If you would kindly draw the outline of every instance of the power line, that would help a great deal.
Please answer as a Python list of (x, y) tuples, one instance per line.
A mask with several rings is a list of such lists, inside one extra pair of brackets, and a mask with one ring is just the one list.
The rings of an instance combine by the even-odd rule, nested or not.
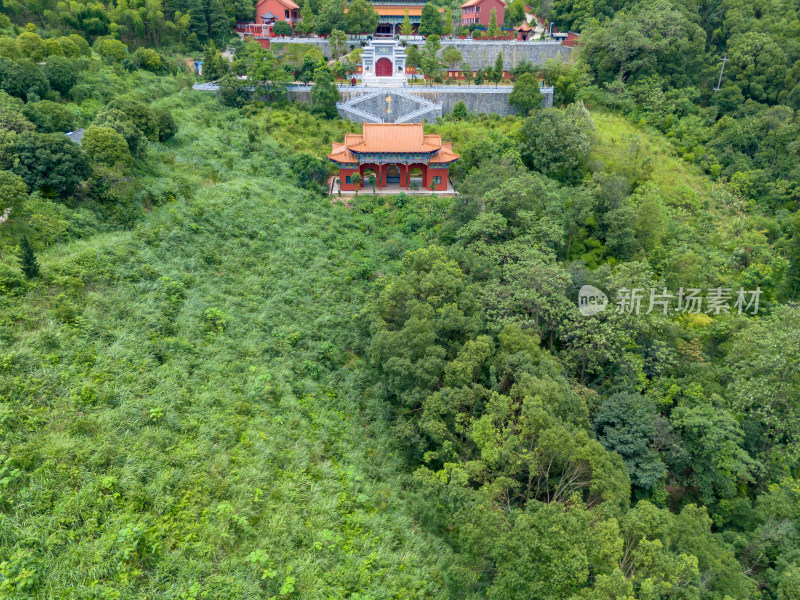
[(721, 58), (722, 64), (718, 85), (714, 88), (713, 89), (714, 92), (718, 92), (721, 88), (721, 84), (725, 66), (725, 64), (729, 59), (726, 54), (726, 56), (725, 56)]

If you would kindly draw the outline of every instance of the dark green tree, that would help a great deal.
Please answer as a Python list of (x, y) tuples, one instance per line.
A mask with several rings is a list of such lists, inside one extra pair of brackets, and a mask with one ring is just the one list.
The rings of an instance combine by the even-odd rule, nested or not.
[(29, 190), (40, 190), (65, 195), (70, 194), (89, 174), (88, 160), (81, 148), (60, 133), (48, 134), (25, 132), (17, 137), (0, 159), (3, 168), (19, 175), (25, 182)]
[(656, 410), (653, 403), (639, 394), (619, 393), (611, 396), (603, 402), (595, 417), (593, 424), (598, 440), (607, 450), (619, 453), (625, 462), (633, 485), (643, 490), (650, 490), (666, 475), (666, 468), (652, 445), (655, 435)]
[(673, 86), (677, 87), (690, 85), (697, 82), (704, 74), (705, 48), (706, 36), (704, 30), (668, 0), (646, 0), (632, 7), (631, 12), (621, 11), (613, 19), (591, 29), (583, 38), (584, 46), (582, 57), (597, 80), (607, 82), (617, 79), (624, 81), (643, 79), (655, 74), (660, 75)]
[(23, 110), (24, 114), (30, 121), (36, 125), (37, 131), (43, 133), (70, 132), (73, 128), (75, 119), (73, 113), (68, 110), (64, 105), (47, 100), (43, 100), (35, 103), (29, 102)]
[(508, 99), (509, 104), (518, 108), (522, 115), (527, 115), (532, 110), (538, 109), (542, 107), (542, 96), (539, 82), (533, 74), (529, 73), (523, 73), (514, 83), (514, 88)]
[(326, 67), (317, 69), (314, 78), (315, 82), (311, 90), (311, 112), (329, 119), (339, 118), (338, 112), (336, 104), (340, 99), (340, 93), (337, 87), (333, 83), (333, 78), (330, 69)]
[(440, 35), (442, 31), (442, 24), (441, 17), (435, 5), (431, 3), (426, 3), (423, 8), (420, 19), (420, 23), (418, 29), (419, 34), (427, 36), (428, 35)]
[(364, 33), (371, 33), (375, 31), (378, 24), (379, 16), (371, 4), (367, 3), (366, 0), (354, 0), (348, 7), (348, 11), (345, 17), (346, 31), (353, 34)]
[(37, 277), (40, 271), (40, 267), (32, 246), (29, 241), (27, 236), (24, 236), (21, 241), (20, 245), (21, 257), (21, 268), (26, 278), (31, 279)]
[(59, 92), (63, 96), (67, 96), (77, 81), (77, 70), (73, 61), (67, 58), (59, 56), (49, 56), (47, 60), (44, 70), (49, 84), (51, 88)]
[(230, 37), (232, 25), (231, 19), (227, 12), (222, 0), (210, 0), (207, 20), (209, 33), (211, 38), (223, 44), (226, 38)]
[(591, 134), (594, 126), (588, 113), (582, 104), (574, 104), (566, 109), (547, 109), (536, 112), (534, 116), (525, 121), (521, 130), (520, 152), (525, 163), (528, 167), (560, 181), (572, 183), (579, 181), (586, 171), (591, 147)]
[(228, 74), (219, 81), (219, 100), (223, 105), (233, 107), (240, 108), (248, 102), (250, 94), (243, 82), (234, 75)]
[(503, 57), (502, 52), (499, 52), (496, 58), (494, 66), (491, 71), (490, 80), (495, 83), (496, 86), (502, 80), (504, 73), (504, 61)]
[(326, 0), (319, 15), (316, 20), (316, 33), (320, 35), (327, 35), (336, 29), (344, 31), (346, 27), (345, 22), (345, 15), (342, 0)]
[(187, 0), (188, 13), (190, 18), (190, 22), (189, 29), (196, 37), (197, 42), (202, 45), (205, 45), (209, 37), (208, 23), (202, 0)]
[(158, 128), (158, 137), (159, 141), (163, 142), (174, 137), (178, 130), (177, 125), (170, 111), (162, 108), (153, 108), (151, 112), (156, 120)]
[(144, 136), (153, 141), (158, 140), (158, 123), (152, 112), (147, 105), (140, 101), (125, 96), (117, 98), (108, 104), (108, 109), (115, 109), (120, 111), (126, 115), (136, 126), (141, 131)]
[(468, 113), (467, 108), (463, 100), (459, 100), (455, 105), (451, 113), (451, 117), (456, 120), (460, 120), (468, 118)]
[(290, 24), (284, 21), (278, 21), (273, 25), (273, 30), (276, 36), (292, 36), (293, 32), (292, 28)]
[(26, 100), (31, 99), (38, 99), (44, 96), (50, 88), (45, 76), (36, 64), (29, 60), (13, 60), (8, 58), (0, 57), (0, 88), (9, 94)]
[(110, 109), (102, 112), (95, 118), (94, 125), (109, 127), (122, 135), (128, 144), (129, 150), (134, 157), (139, 157), (143, 155), (146, 149), (146, 139), (140, 130), (126, 114), (117, 109)]

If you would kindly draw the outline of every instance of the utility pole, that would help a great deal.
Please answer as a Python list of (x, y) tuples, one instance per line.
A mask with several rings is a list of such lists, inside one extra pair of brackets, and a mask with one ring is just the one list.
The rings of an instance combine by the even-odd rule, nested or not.
[(724, 71), (725, 65), (725, 64), (729, 59), (726, 54), (726, 56), (725, 56), (721, 58), (722, 64), (718, 85), (714, 88), (713, 89), (714, 93), (720, 91), (721, 87), (721, 83)]

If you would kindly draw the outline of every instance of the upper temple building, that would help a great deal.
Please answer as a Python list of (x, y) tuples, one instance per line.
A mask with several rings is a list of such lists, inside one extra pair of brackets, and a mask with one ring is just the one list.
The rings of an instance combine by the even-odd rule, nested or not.
[(415, 31), (420, 23), (422, 10), (426, 3), (425, 1), (415, 0), (372, 0), (371, 3), (379, 16), (379, 22), (376, 34), (399, 35), (406, 11), (408, 11), (409, 19)]

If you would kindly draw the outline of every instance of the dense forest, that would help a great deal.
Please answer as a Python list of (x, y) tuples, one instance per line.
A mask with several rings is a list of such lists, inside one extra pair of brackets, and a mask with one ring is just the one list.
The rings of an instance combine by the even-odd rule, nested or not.
[[(800, 598), (800, 22), (797, 2), (554, 2), (539, 9), (584, 34), (575, 62), (523, 66), (514, 72), (520, 97), (533, 72), (555, 87), (556, 107), (508, 117), (455, 113), (427, 126), (462, 155), (451, 171), (458, 196), (359, 194), (344, 201), (327, 195), (330, 144), (361, 126), (338, 119), (332, 76), (351, 68), (357, 57), (337, 51), (332, 61), (303, 45), (262, 48), (235, 39), (230, 22), (253, 10), (248, 1), (68, 3), (3, 0), (0, 33), (0, 598), (214, 598), (585, 600), (792, 600)], [(185, 59), (202, 55), (221, 94), (197, 92)], [(588, 317), (578, 309), (579, 290), (588, 284), (608, 294), (610, 307)], [(311, 106), (289, 102), (284, 87), (291, 80), (315, 81)], [(689, 289), (703, 292), (698, 311), (680, 305)], [(641, 311), (624, 302), (625, 289), (642, 291)], [(256, 83), (255, 96), (236, 81), (245, 73)], [(328, 4), (307, 3), (321, 21)], [(232, 63), (220, 53), (222, 43), (234, 50)], [(80, 145), (64, 134), (83, 129)]]

